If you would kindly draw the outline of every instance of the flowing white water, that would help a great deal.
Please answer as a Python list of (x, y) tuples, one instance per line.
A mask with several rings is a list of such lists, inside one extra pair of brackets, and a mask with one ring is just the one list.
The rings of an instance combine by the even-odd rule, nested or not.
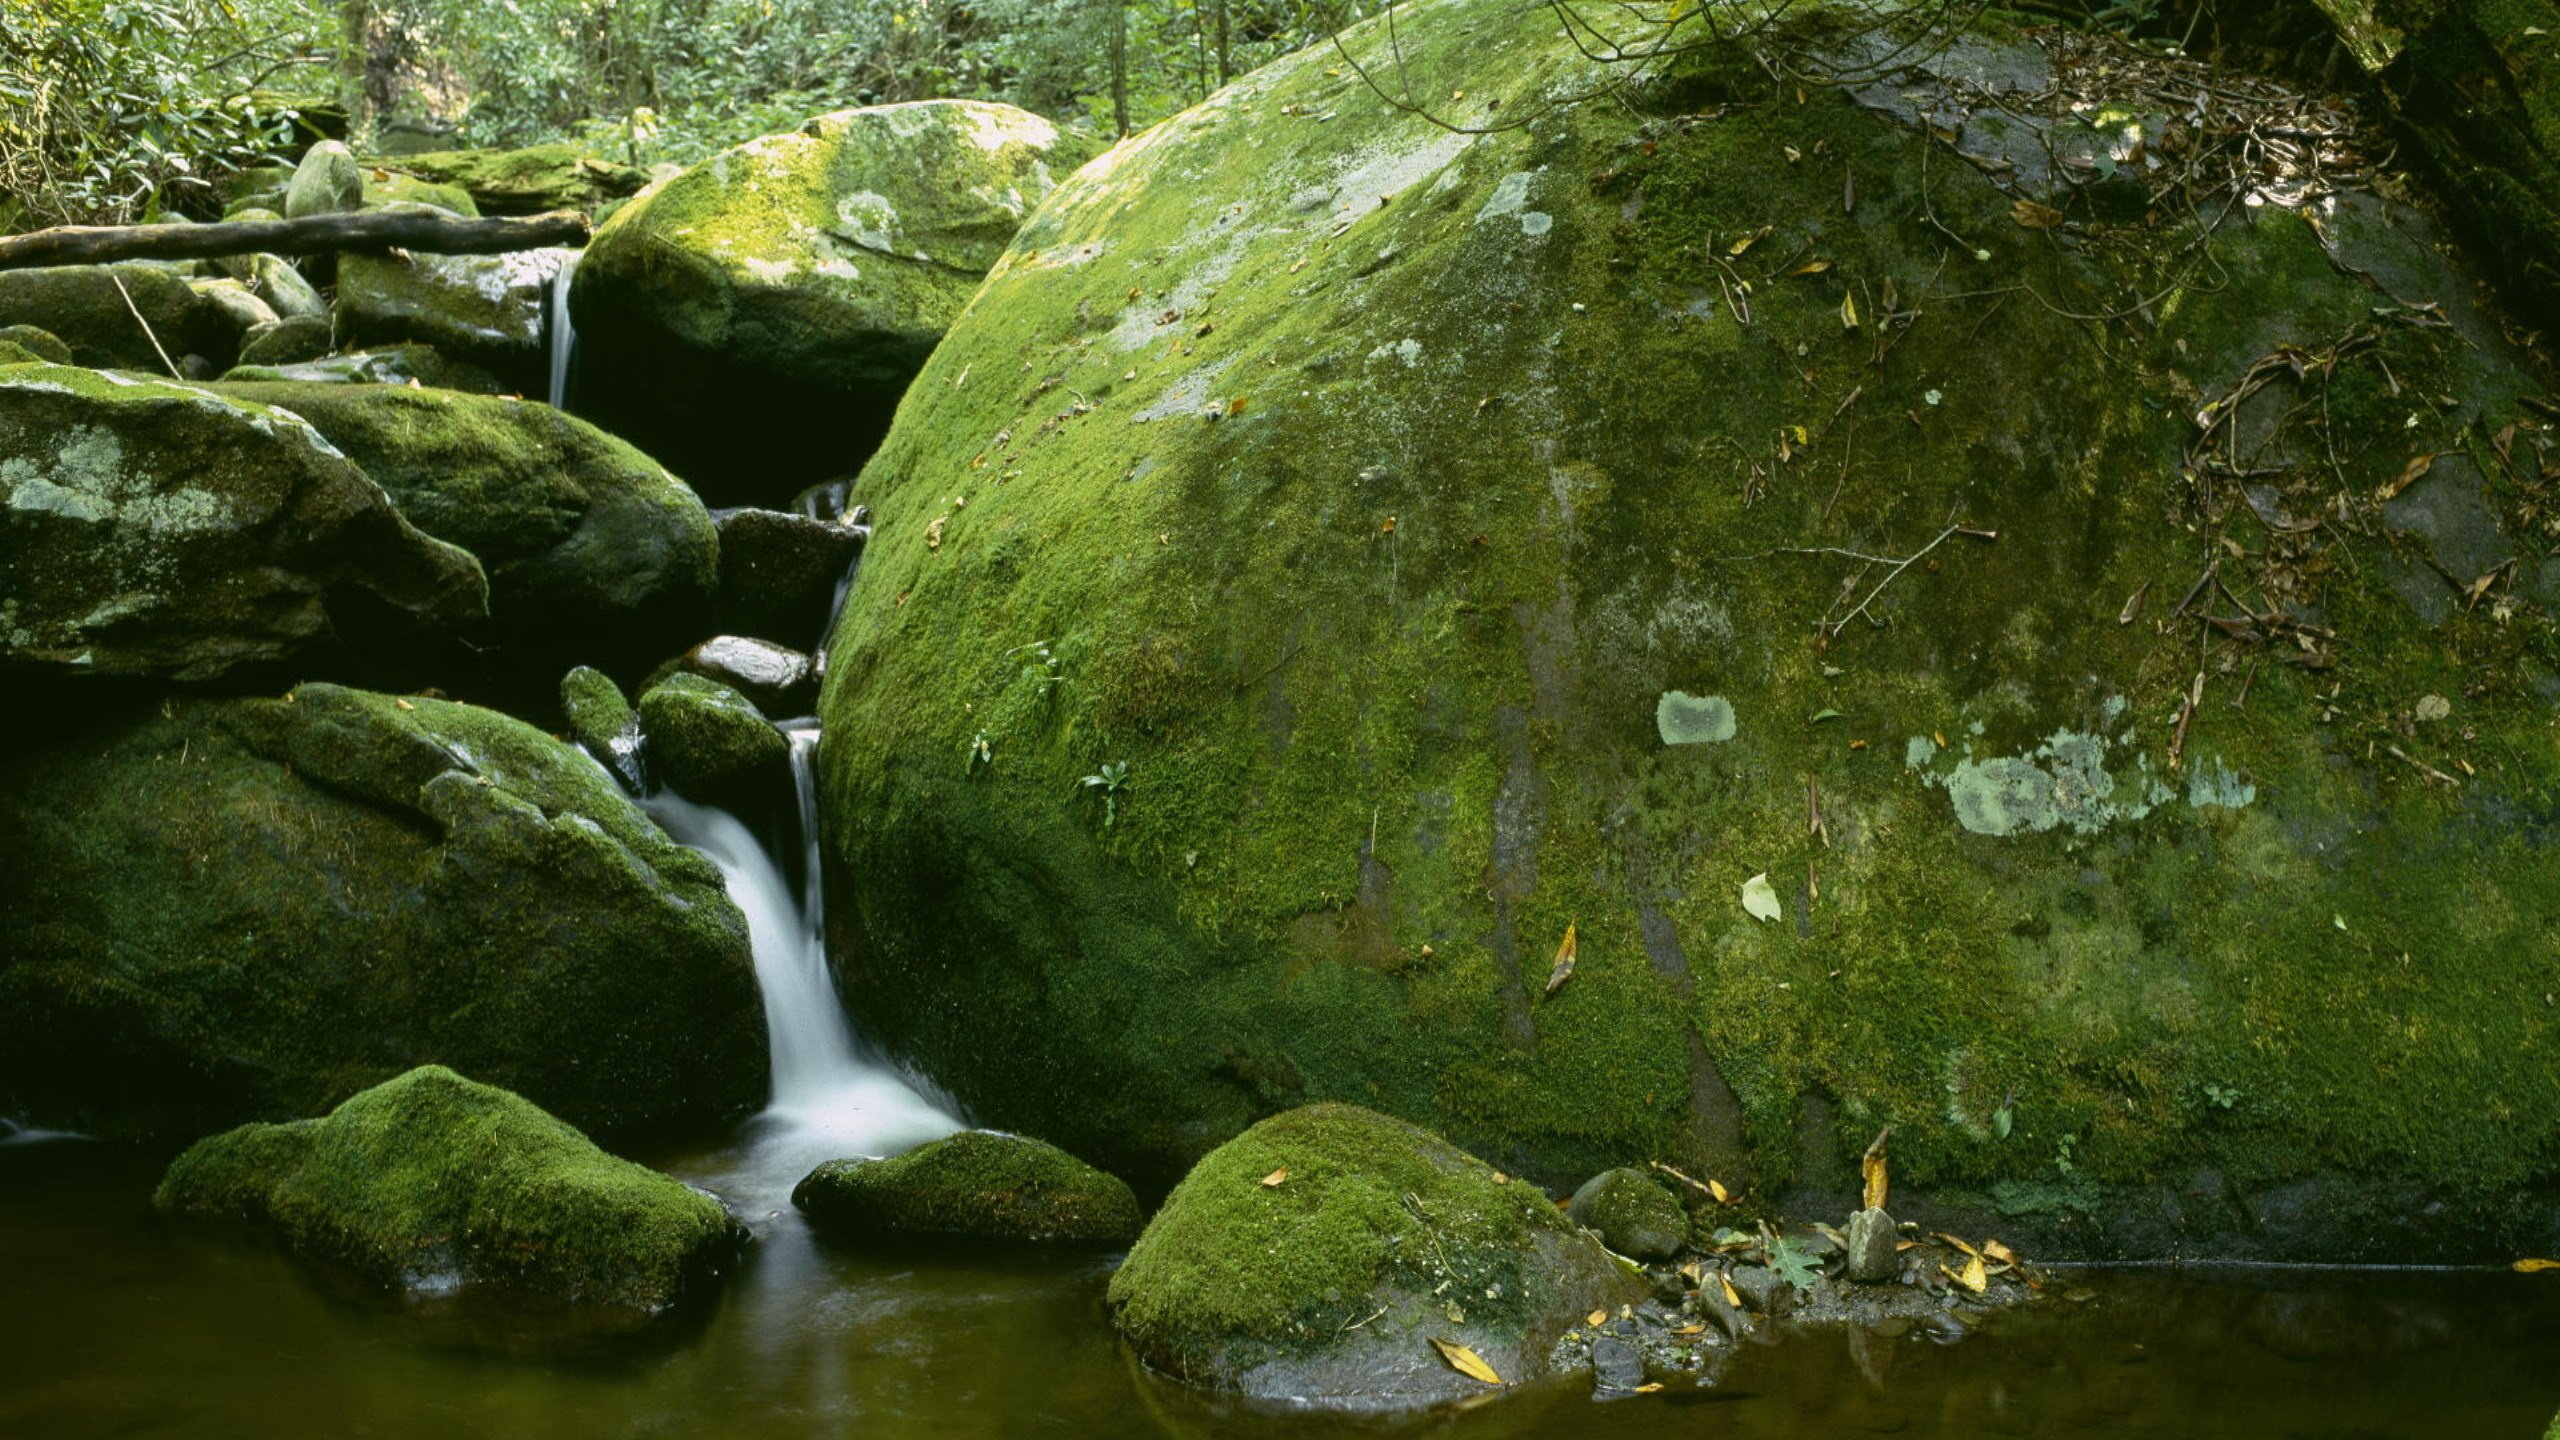
[(805, 858), (803, 894), (796, 899), (783, 868), (735, 815), (662, 790), (643, 804), (673, 838), (704, 853), (722, 871), (729, 894), (745, 916), (767, 1019), (773, 1087), (770, 1105), (753, 1123), (735, 1164), (713, 1187), (759, 1214), (784, 1204), (796, 1181), (825, 1159), (894, 1154), (961, 1128), (960, 1122), (859, 1045), (835, 991), (823, 947), (823, 903), (813, 761), (820, 733), (814, 721), (787, 725)]
[(582, 252), (571, 251), (564, 254), (551, 283), (548, 306), (548, 359), (549, 363), (548, 402), (553, 408), (566, 409), (570, 375), (577, 341), (569, 306), (571, 283)]

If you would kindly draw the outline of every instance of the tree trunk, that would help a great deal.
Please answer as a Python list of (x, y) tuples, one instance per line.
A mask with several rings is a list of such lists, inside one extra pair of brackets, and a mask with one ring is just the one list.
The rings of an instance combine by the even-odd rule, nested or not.
[(1111, 90), (1116, 136), (1126, 137), (1131, 129), (1128, 96), (1127, 11), (1126, 0), (1112, 0), (1109, 9), (1111, 32), (1109, 38), (1109, 58), (1111, 77)]
[(62, 226), (0, 239), (0, 269), (144, 259), (181, 260), (254, 253), (297, 254), (398, 248), (429, 253), (491, 254), (562, 245), (583, 245), (592, 233), (588, 218), (575, 212), (557, 211), (526, 218), (468, 220), (413, 212), (372, 211), (288, 220), (102, 227)]

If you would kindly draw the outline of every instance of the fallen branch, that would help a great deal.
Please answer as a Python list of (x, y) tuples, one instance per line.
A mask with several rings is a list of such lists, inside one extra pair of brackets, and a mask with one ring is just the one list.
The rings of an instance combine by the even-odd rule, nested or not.
[(585, 215), (561, 210), (527, 218), (469, 219), (409, 211), (370, 211), (282, 220), (108, 227), (60, 226), (0, 240), (0, 269), (99, 263), (138, 259), (181, 260), (259, 253), (286, 255), (393, 249), (446, 254), (495, 254), (553, 246), (583, 246), (592, 229)]

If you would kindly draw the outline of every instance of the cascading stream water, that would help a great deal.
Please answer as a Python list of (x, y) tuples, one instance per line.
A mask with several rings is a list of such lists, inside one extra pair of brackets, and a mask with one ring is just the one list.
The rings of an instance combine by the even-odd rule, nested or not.
[(569, 305), (572, 279), (583, 252), (566, 251), (550, 284), (547, 309), (548, 321), (548, 403), (556, 409), (566, 409), (577, 340)]
[(722, 871), (728, 892), (747, 920), (771, 1049), (772, 1096), (767, 1110), (753, 1122), (739, 1163), (713, 1187), (761, 1213), (785, 1201), (795, 1181), (824, 1159), (896, 1153), (961, 1127), (890, 1067), (863, 1053), (835, 991), (823, 947), (823, 893), (814, 763), (820, 733), (814, 720), (787, 724), (806, 879), (797, 899), (783, 867), (734, 814), (661, 790), (643, 804), (673, 838), (702, 852)]

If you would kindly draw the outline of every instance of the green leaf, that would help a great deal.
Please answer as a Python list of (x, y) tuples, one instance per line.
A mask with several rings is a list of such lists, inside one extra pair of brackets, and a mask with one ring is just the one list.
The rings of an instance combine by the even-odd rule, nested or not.
[(1811, 1292), (1820, 1277), (1820, 1266), (1800, 1243), (1791, 1238), (1780, 1237), (1766, 1247), (1767, 1264), (1786, 1284), (1801, 1292)]

